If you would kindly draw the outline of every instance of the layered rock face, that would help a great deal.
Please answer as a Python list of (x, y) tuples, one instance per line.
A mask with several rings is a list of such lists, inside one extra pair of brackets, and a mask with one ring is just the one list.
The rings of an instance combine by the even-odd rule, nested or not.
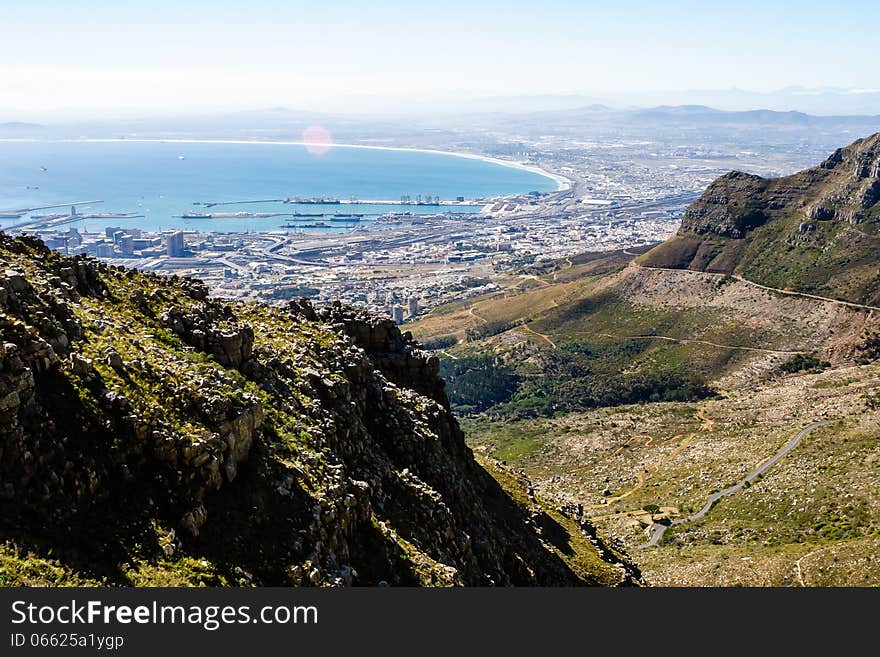
[(699, 234), (712, 233), (731, 238), (742, 238), (750, 231), (768, 222), (791, 213), (802, 213), (805, 219), (821, 221), (839, 220), (857, 224), (877, 218), (870, 212), (880, 199), (880, 133), (868, 138), (859, 140), (847, 147), (839, 149), (818, 166), (793, 175), (772, 180), (736, 171), (726, 174), (714, 182), (687, 210), (682, 221), (681, 231)]
[(880, 299), (880, 283), (876, 276), (880, 252), (880, 137), (880, 132), (836, 151), (820, 165), (786, 177), (769, 179), (734, 171), (717, 179), (686, 211), (678, 235), (645, 255), (640, 261), (648, 266), (695, 269), (703, 271), (741, 274), (762, 284), (831, 296), (851, 301), (873, 303)]
[(534, 522), (475, 461), (448, 406), (435, 361), (389, 321), (339, 306), (318, 309), (298, 300), (285, 309), (211, 300), (201, 282), (143, 274), (49, 251), (37, 239), (0, 237), (0, 331), (0, 537), (20, 548), (51, 554), (77, 571), (110, 582), (132, 582), (131, 571), (169, 572), (171, 582), (194, 583), (188, 569), (197, 562), (202, 583), (300, 585), (352, 584), (481, 585), (594, 583), (588, 574), (576, 574), (544, 543)]

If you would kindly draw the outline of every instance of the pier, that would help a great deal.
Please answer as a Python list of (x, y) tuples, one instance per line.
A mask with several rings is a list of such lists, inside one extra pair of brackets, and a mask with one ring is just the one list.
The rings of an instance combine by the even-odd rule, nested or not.
[[(191, 214), (174, 215), (176, 218), (195, 219), (236, 218), (260, 218), (283, 217), (289, 217), (291, 221), (306, 220), (318, 217), (323, 217), (327, 216), (334, 217), (336, 213), (310, 213), (306, 214), (294, 213), (268, 212), (215, 212), (217, 213)], [(346, 217), (351, 217), (378, 216), (380, 213), (360, 213), (357, 215), (346, 215)]]
[(21, 215), (27, 214), (38, 210), (51, 209), (65, 207), (74, 207), (82, 205), (87, 205), (101, 203), (104, 201), (100, 200), (91, 200), (89, 201), (83, 201), (63, 203), (52, 205), (42, 206), (5, 211), (0, 211), (0, 214), (12, 214), (17, 213)]
[(209, 208), (216, 206), (261, 203), (286, 202), (286, 199), (259, 199), (257, 200), (231, 201), (211, 202), (194, 202), (193, 205), (200, 205)]
[(482, 206), (485, 202), (473, 199), (467, 200), (439, 200), (434, 201), (405, 199), (361, 199), (354, 197), (345, 198), (327, 197), (314, 197), (304, 198), (293, 196), (294, 197), (271, 199), (253, 199), (233, 201), (196, 201), (191, 205), (209, 208), (220, 206), (263, 203), (281, 203), (297, 205), (380, 205), (403, 206), (426, 206), (430, 207), (447, 206)]
[(296, 197), (292, 197), (282, 201), (285, 203), (291, 204), (314, 205), (337, 205), (341, 204), (352, 205), (382, 205), (405, 206), (427, 206), (431, 207), (446, 206), (479, 206), (483, 204), (474, 200), (440, 200), (436, 202), (419, 201), (415, 200), (385, 199), (358, 199), (354, 198), (344, 199), (300, 199)]

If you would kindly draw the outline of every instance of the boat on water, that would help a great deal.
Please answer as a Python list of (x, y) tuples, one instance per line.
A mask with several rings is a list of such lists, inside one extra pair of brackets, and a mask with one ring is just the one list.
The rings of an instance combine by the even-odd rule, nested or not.
[(16, 219), (21, 218), (22, 214), (18, 213), (12, 213), (0, 212), (0, 219)]
[(186, 219), (208, 219), (213, 217), (213, 215), (209, 213), (188, 212), (190, 213), (184, 213), (179, 217)]
[(306, 218), (323, 217), (325, 213), (293, 213), (293, 218)]
[(364, 215), (360, 214), (334, 214), (330, 219), (331, 221), (342, 222), (360, 222)]
[(293, 204), (318, 204), (322, 205), (327, 204), (337, 205), (342, 202), (337, 198), (329, 197), (317, 197), (303, 198), (294, 196), (283, 200), (284, 203)]

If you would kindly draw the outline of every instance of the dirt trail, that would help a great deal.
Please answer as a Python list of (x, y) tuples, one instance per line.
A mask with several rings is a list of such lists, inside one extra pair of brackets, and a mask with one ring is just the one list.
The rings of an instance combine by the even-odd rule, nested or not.
[(661, 340), (688, 344), (692, 343), (697, 344), (701, 344), (718, 348), (737, 350), (778, 355), (804, 355), (810, 353), (807, 351), (795, 351), (777, 350), (740, 346), (722, 344), (704, 340), (696, 339), (674, 338), (674, 337), (658, 335), (625, 335), (605, 333), (599, 333), (600, 336), (618, 339), (634, 340), (638, 339), (651, 340)]
[(538, 336), (545, 340), (552, 348), (557, 349), (557, 345), (549, 336), (545, 334), (539, 333), (531, 328), (527, 323), (521, 326), (528, 332)]
[(476, 313), (475, 309), (472, 305), (470, 308), (469, 306), (468, 314), (479, 321), (484, 324), (488, 323), (488, 320), (485, 319), (477, 314)]
[(837, 299), (806, 293), (771, 287), (750, 280), (738, 275), (732, 274), (725, 274), (710, 272), (704, 272), (696, 270), (645, 266), (634, 262), (633, 266), (648, 270), (666, 271), (673, 272), (686, 272), (719, 278), (723, 278), (727, 277), (763, 290), (772, 292), (788, 296), (794, 296), (836, 304), (863, 310), (874, 311), (880, 311), (880, 307)]
[(617, 455), (629, 446), (634, 440), (639, 439), (646, 439), (644, 447), (648, 447), (653, 441), (653, 436), (646, 434), (636, 434), (629, 440), (618, 448), (613, 454), (613, 457)]
[[(539, 283), (544, 287), (551, 287), (552, 285), (546, 281), (533, 274), (520, 274), (519, 276), (524, 279), (533, 280)], [(523, 283), (518, 283), (516, 287), (517, 287)]]
[[(711, 433), (715, 431), (715, 420), (706, 416), (706, 412), (716, 403), (713, 399), (698, 408), (693, 417), (701, 422), (699, 431), (686, 434), (677, 434), (662, 442), (670, 442), (685, 437), (681, 441), (655, 468), (654, 475), (660, 474), (662, 467), (683, 450), (702, 432)], [(651, 469), (641, 466), (636, 472), (637, 482), (635, 486), (618, 496), (608, 497), (603, 504), (585, 506), (584, 509), (598, 509), (628, 497), (644, 487), (647, 477), (651, 475)], [(651, 446), (654, 438), (647, 434), (638, 434), (617, 450), (614, 454), (618, 454), (636, 438), (647, 437), (645, 447)], [(645, 512), (640, 509), (619, 513), (631, 515)]]
[(802, 587), (807, 587), (803, 573), (802, 562), (809, 557), (810, 557), (837, 546), (835, 545), (829, 545), (809, 552), (798, 559), (796, 563), (796, 574), (798, 582)]

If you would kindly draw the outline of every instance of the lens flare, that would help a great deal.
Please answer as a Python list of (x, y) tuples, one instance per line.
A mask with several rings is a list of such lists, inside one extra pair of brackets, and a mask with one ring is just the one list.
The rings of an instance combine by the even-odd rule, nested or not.
[(332, 138), (328, 130), (321, 126), (309, 126), (302, 132), (302, 139), (308, 152), (313, 155), (320, 156), (324, 155), (329, 152), (332, 146)]

